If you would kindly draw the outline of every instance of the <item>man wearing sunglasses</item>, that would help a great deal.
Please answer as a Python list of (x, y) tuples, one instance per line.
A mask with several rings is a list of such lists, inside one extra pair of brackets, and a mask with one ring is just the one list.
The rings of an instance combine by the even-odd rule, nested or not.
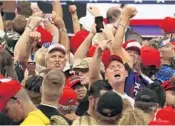
[(23, 120), (21, 124), (19, 125), (48, 125), (50, 122), (48, 118), (39, 110), (36, 107), (32, 102), (29, 97), (26, 91), (21, 86), (21, 84), (14, 80), (2, 79), (0, 79), (0, 111), (10, 118), (15, 122)]
[[(74, 63), (75, 65), (73, 67), (74, 72), (75, 70), (75, 74), (79, 76), (80, 77), (80, 81), (81, 85), (85, 85), (87, 88), (89, 84), (89, 66), (92, 59), (92, 57), (87, 57), (83, 59), (78, 63)], [(101, 62), (100, 67), (101, 74), (102, 76), (105, 70), (103, 63), (102, 64)]]

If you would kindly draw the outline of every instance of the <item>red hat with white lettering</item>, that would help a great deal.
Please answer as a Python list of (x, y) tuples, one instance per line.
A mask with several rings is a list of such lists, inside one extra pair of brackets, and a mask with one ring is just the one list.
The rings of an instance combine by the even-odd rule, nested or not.
[(127, 50), (135, 50), (139, 52), (140, 54), (141, 44), (135, 40), (128, 40), (130, 41), (126, 41), (123, 45), (123, 48)]

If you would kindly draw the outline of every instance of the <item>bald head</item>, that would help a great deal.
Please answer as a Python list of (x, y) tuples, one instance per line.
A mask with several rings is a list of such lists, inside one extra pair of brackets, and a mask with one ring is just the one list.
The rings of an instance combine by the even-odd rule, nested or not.
[(119, 7), (112, 7), (108, 9), (106, 15), (108, 23), (115, 23), (120, 16), (122, 12), (121, 13), (121, 8)]

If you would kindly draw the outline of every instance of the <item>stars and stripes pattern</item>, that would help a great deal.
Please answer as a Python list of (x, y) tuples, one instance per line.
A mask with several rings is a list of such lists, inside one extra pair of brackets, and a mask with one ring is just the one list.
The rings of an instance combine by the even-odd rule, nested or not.
[[(70, 0), (68, 1), (77, 2), (92, 3), (121, 3), (136, 4), (142, 4), (140, 3), (149, 4), (157, 4), (155, 3), (160, 4), (175, 4), (175, 0)], [(66, 2), (69, 0), (61, 0), (61, 2)]]

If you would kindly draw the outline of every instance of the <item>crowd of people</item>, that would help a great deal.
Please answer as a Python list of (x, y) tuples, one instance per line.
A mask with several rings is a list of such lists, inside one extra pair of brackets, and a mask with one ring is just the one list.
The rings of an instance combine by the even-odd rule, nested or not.
[[(63, 11), (60, 1), (52, 1), (53, 11), (51, 14), (46, 14), (41, 11), (38, 6), (27, 1), (21, 1), (17, 3), (16, 12), (16, 17), (12, 20), (4, 20), (1, 12), (0, 19), (0, 78), (0, 125), (96, 125), (175, 125), (175, 17), (165, 17), (160, 26), (164, 32), (164, 36), (146, 39), (129, 28), (130, 21), (137, 13), (137, 8), (128, 5), (112, 7), (107, 10), (106, 17), (102, 17), (98, 7), (89, 7), (88, 10), (93, 17), (91, 20), (92, 24), (88, 24), (84, 21), (85, 17), (79, 19), (77, 14), (78, 8), (74, 5), (69, 5), (69, 11), (72, 17), (74, 35), (70, 37), (67, 33), (66, 25), (63, 19)], [(97, 32), (96, 18), (102, 18), (104, 27)], [(127, 36), (134, 34), (135, 38)]]

